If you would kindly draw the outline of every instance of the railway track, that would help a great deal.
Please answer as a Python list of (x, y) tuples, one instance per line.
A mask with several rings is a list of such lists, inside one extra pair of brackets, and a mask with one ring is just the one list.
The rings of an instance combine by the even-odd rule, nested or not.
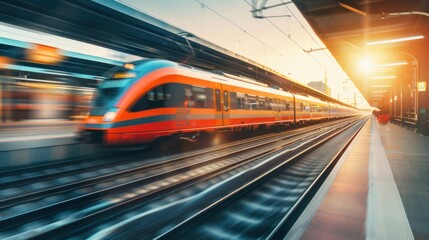
[[(363, 123), (340, 133), (329, 142), (324, 139), (303, 150), (298, 154), (288, 159), (284, 165), (270, 171), (227, 195), (218, 201), (186, 219), (169, 230), (154, 238), (157, 239), (190, 239), (198, 237), (206, 239), (282, 239), (293, 224), (301, 212), (327, 176), (341, 155), (358, 132), (356, 129), (363, 127)], [(292, 162), (296, 157), (299, 161)], [(323, 142), (327, 141), (321, 146), (317, 146)]]
[[(266, 238), (279, 239), (283, 237), (283, 231), (305, 205), (309, 198), (323, 179), (322, 175), (328, 174), (332, 164), (307, 164), (323, 156), (319, 153), (328, 152), (330, 156), (325, 156), (329, 163), (335, 163), (334, 159), (339, 157), (342, 153), (336, 152), (346, 148), (345, 139), (350, 140), (363, 125), (363, 120), (356, 126), (345, 126), (342, 130), (353, 129), (344, 134), (341, 130), (322, 135), (315, 139), (299, 146), (297, 151), (292, 152), (287, 150), (279, 155), (267, 160), (265, 166), (261, 164), (247, 172), (237, 177), (233, 177), (199, 194), (195, 192), (184, 196), (175, 197), (182, 200), (165, 201), (156, 208), (140, 209), (141, 214), (129, 215), (129, 218), (91, 235), (91, 239), (121, 239), (142, 236), (146, 239), (232, 239), (262, 239)], [(268, 202), (257, 202), (252, 194), (257, 195), (256, 199), (261, 198), (278, 203), (272, 205)], [(306, 159), (307, 163), (302, 161), (294, 162), (298, 159), (303, 158), (303, 154), (313, 159)], [(309, 153), (321, 146), (326, 146), (317, 152)], [(161, 221), (156, 218), (160, 216), (170, 219)], [(265, 215), (260, 212), (270, 213), (278, 216)], [(286, 153), (286, 159), (280, 161), (278, 157), (284, 157)], [(319, 179), (317, 182), (307, 178)], [(337, 139), (335, 135), (343, 135)], [(319, 170), (322, 174), (317, 173)]]
[[(224, 176), (228, 172), (233, 172), (240, 168), (248, 168), (277, 151), (289, 147), (298, 146), (303, 142), (313, 138), (341, 123), (336, 122), (310, 127), (305, 131), (291, 131), (279, 134), (269, 134), (262, 137), (257, 137), (236, 142), (207, 150), (196, 151), (184, 156), (177, 156), (168, 160), (162, 159), (151, 164), (142, 164), (131, 159), (129, 163), (122, 165), (112, 165), (113, 171), (106, 171), (96, 176), (78, 179), (70, 183), (55, 185), (29, 192), (25, 194), (16, 194), (0, 200), (0, 237), (12, 239), (16, 237), (25, 238), (61, 238), (65, 235), (70, 237), (76, 235), (76, 230), (82, 231), (82, 229), (99, 229), (106, 220), (126, 215), (130, 210), (200, 182), (207, 181), (216, 176)], [(97, 166), (91, 165), (87, 169), (83, 168), (81, 172), (71, 167), (72, 174), (82, 175), (83, 172), (87, 173)], [(42, 182), (48, 179), (54, 183), (56, 178), (43, 175), (30, 178), (33, 182), (40, 178)], [(12, 184), (16, 188), (26, 183)], [(342, 120), (343, 124), (352, 120)], [(58, 172), (52, 174), (57, 177)]]

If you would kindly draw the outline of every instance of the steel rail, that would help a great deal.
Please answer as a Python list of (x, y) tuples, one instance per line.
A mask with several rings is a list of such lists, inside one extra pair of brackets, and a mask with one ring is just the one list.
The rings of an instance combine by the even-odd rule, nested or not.
[(339, 134), (345, 130), (347, 130), (352, 124), (346, 126), (339, 129), (336, 129), (324, 134), (316, 141), (312, 141), (310, 145), (302, 149), (286, 160), (275, 166), (257, 177), (237, 188), (209, 206), (186, 219), (167, 231), (156, 237), (156, 239), (171, 239), (184, 231), (187, 227), (200, 221), (210, 214), (219, 210), (224, 206), (245, 193), (250, 191), (257, 185), (269, 178), (276, 173), (293, 162), (301, 158), (309, 153), (313, 151)]
[[(54, 237), (56, 234), (73, 233), (75, 229), (87, 228), (91, 226), (101, 219), (109, 218), (119, 213), (114, 214), (113, 212), (120, 212), (125, 211), (129, 208), (138, 203), (144, 202), (158, 198), (161, 194), (165, 194), (194, 184), (204, 179), (206, 179), (225, 172), (252, 161), (257, 157), (261, 157), (266, 154), (270, 154), (272, 149), (260, 153), (253, 157), (241, 160), (227, 166), (205, 174), (192, 177), (187, 180), (183, 181), (163, 187), (145, 194), (139, 195), (123, 201), (117, 204), (113, 204), (109, 206), (104, 206), (100, 209), (94, 207), (94, 211), (81, 211), (82, 215), (77, 214), (75, 219), (69, 220), (72, 222), (62, 225), (60, 224), (54, 228), (39, 232), (34, 236), (30, 236), (40, 238), (40, 239)], [(167, 174), (163, 174), (163, 176), (171, 175), (171, 171)], [(143, 183), (141, 182), (135, 185), (140, 185)], [(11, 221), (8, 223), (15, 222), (17, 221)], [(269, 145), (267, 143), (261, 145)], [(318, 132), (317, 135), (321, 136)], [(123, 186), (119, 187), (123, 189)], [(295, 142), (300, 140), (296, 140)], [(287, 143), (286, 145), (291, 143)], [(254, 146), (250, 148), (254, 148)]]
[[(131, 175), (153, 170), (176, 164), (180, 161), (183, 161), (192, 157), (196, 157), (216, 152), (232, 147), (236, 147), (245, 144), (249, 144), (251, 140), (255, 142), (267, 139), (271, 139), (275, 136), (281, 136), (288, 133), (288, 137), (293, 137), (299, 134), (314, 131), (314, 129), (319, 129), (334, 124), (338, 124), (338, 122), (332, 123), (331, 122), (314, 128), (310, 128), (303, 132), (294, 133), (288, 132), (277, 134), (270, 134), (260, 137), (260, 136), (238, 142), (225, 144), (219, 147), (209, 150), (198, 151), (158, 163), (149, 164), (124, 170), (117, 172), (103, 175), (88, 179), (78, 180), (74, 182), (63, 185), (46, 188), (39, 190), (5, 198), (0, 200), (0, 210), (16, 205), (61, 193), (72, 191), (81, 188), (97, 184), (109, 180), (121, 177), (125, 177)], [(71, 170), (76, 174), (86, 172), (92, 169), (97, 170), (97, 168), (101, 166), (105, 167), (122, 165), (120, 161), (112, 163), (94, 166), (90, 166), (89, 168)], [(31, 183), (39, 182), (48, 179), (55, 179), (51, 176), (47, 177), (43, 175), (41, 178), (35, 177), (25, 181), (31, 181)], [(126, 157), (129, 159), (124, 162), (129, 163), (139, 161), (132, 157)], [(68, 173), (58, 175), (56, 172), (53, 176), (63, 177), (69, 175)], [(9, 187), (10, 188), (17, 185), (12, 183)]]

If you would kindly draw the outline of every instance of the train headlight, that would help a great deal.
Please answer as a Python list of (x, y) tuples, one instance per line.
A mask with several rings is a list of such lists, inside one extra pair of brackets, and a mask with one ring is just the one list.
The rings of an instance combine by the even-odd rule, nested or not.
[(103, 120), (105, 122), (109, 122), (113, 121), (117, 114), (117, 110), (110, 110), (104, 115)]

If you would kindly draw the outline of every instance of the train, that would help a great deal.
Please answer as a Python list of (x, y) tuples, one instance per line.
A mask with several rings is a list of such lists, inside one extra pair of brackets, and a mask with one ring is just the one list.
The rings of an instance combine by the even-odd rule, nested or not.
[(252, 131), (280, 127), (300, 126), (309, 122), (320, 121), (335, 118), (342, 118), (360, 114), (358, 110), (346, 105), (330, 102), (326, 100), (297, 94), (270, 87), (265, 84), (249, 78), (220, 72), (210, 72), (167, 60), (155, 59), (147, 59), (125, 64), (113, 70), (110, 76), (100, 84), (95, 93), (91, 110), (78, 129), (81, 137), (85, 141), (113, 145), (125, 145), (150, 143), (160, 139), (175, 138), (196, 141), (199, 137), (218, 132), (231, 132)]

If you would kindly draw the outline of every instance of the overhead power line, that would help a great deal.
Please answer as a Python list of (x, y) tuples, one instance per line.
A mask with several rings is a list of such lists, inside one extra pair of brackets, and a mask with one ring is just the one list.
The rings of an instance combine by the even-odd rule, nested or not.
[[(299, 48), (303, 51), (305, 52), (305, 49), (293, 39), (291, 37), (289, 34), (287, 34), (275, 24), (269, 19), (264, 17), (265, 16), (261, 13), (263, 12), (259, 12), (260, 15), (272, 25), (285, 36), (293, 43)], [(308, 53), (307, 53), (310, 57), (324, 69), (325, 69), (325, 66), (322, 64), (314, 57)], [(257, 9), (250, 3), (246, 0), (243, 0), (250, 6), (251, 6), (254, 11), (257, 11)]]
[(241, 30), (245, 33), (252, 37), (252, 38), (256, 40), (267, 47), (281, 56), (283, 56), (284, 55), (280, 52), (276, 50), (269, 45), (252, 34), (250, 33), (242, 27), (238, 25), (232, 21), (228, 19), (204, 3), (199, 0), (194, 0), (199, 3), (203, 6), (211, 11), (215, 14), (217, 15), (234, 26)]
[[(299, 20), (297, 17), (291, 10), (284, 2), (284, 0), (281, 0), (282, 3), (284, 3), (284, 5), (296, 21), (300, 24), (301, 28), (305, 30), (305, 31), (311, 38), (316, 44), (318, 47), (317, 51), (318, 50), (324, 50), (327, 48), (322, 47), (309, 31), (305, 27)], [(336, 62), (328, 55), (326, 51), (323, 51), (326, 56), (330, 59), (336, 64), (338, 63)], [(305, 52), (309, 53), (312, 51), (308, 51), (304, 50)]]

